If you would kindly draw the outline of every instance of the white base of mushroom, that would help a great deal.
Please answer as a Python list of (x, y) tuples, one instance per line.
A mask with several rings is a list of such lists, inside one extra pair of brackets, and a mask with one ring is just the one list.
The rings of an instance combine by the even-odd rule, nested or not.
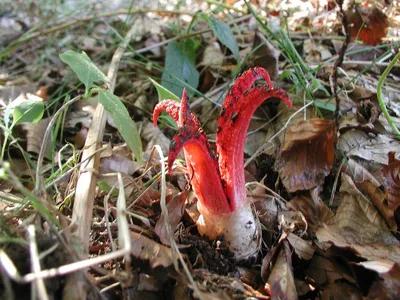
[(202, 213), (197, 221), (198, 230), (200, 234), (208, 236), (210, 240), (214, 240), (219, 236), (223, 235), (229, 249), (235, 256), (236, 260), (247, 259), (257, 254), (257, 252), (261, 243), (261, 238), (259, 224), (255, 219), (250, 205), (246, 204), (233, 212), (220, 215), (219, 216), (208, 214), (199, 207), (199, 211)]

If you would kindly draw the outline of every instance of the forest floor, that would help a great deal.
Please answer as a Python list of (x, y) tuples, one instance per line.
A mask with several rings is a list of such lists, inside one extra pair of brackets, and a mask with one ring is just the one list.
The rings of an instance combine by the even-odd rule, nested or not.
[[(0, 271), (0, 299), (359, 299), (398, 299), (400, 291), (400, 4), (396, 0), (363, 1), (214, 1), (49, 1), (3, 1), (0, 5)], [(192, 191), (211, 179), (198, 182), (196, 165), (181, 153), (172, 166), (167, 161), (186, 126), (176, 111), (160, 115), (157, 127), (152, 118), (154, 107), (163, 99), (179, 100), (185, 88), (188, 93), (191, 112), (199, 119), (204, 135), (221, 159), (220, 120), (225, 111), (224, 100), (232, 96), (242, 99), (258, 88), (274, 89), (287, 91), (292, 107), (272, 99), (261, 104), (252, 117), (247, 133), (243, 155), (247, 197), (257, 221), (260, 237), (256, 255), (238, 260), (223, 234), (212, 240), (199, 234), (196, 224), (202, 211), (197, 206), (199, 195)], [(253, 82), (248, 90), (236, 94), (235, 79), (250, 76), (245, 70), (258, 67), (267, 70), (273, 83)], [(232, 126), (245, 126), (240, 117), (245, 107), (231, 115)], [(227, 171), (220, 166), (217, 173), (223, 177)], [(243, 172), (241, 165), (230, 168)]]

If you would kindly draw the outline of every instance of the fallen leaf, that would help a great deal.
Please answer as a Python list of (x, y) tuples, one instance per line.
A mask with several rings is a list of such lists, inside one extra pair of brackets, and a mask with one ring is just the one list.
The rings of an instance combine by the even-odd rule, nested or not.
[(378, 275), (383, 280), (378, 280), (374, 281), (370, 289), (366, 299), (398, 299), (400, 294), (400, 266), (397, 262), (388, 272)]
[(360, 183), (366, 181), (368, 181), (377, 186), (379, 186), (380, 182), (376, 177), (371, 174), (367, 168), (360, 164), (358, 159), (349, 158), (343, 165), (341, 170), (352, 178), (355, 183)]
[(392, 151), (395, 152), (400, 152), (400, 143), (398, 140), (394, 139), (387, 135), (380, 134), (374, 135), (376, 136), (369, 135), (364, 132), (360, 130), (350, 130), (339, 136), (338, 147), (349, 157), (357, 157), (362, 159), (371, 163), (377, 163), (382, 165), (386, 165), (387, 161), (388, 153)]
[(350, 35), (352, 40), (357, 39), (362, 40), (365, 44), (372, 45), (376, 45), (380, 43), (382, 38), (386, 36), (389, 24), (388, 17), (379, 9), (375, 6), (369, 7), (356, 6), (358, 8), (350, 10), (346, 12), (348, 20), (350, 27)]
[(291, 245), (294, 249), (296, 254), (302, 259), (309, 260), (313, 257), (315, 250), (312, 245), (312, 241), (307, 241), (292, 233), (289, 233), (287, 239)]
[[(167, 203), (168, 215), (168, 219), (167, 221), (170, 225), (171, 230), (171, 234), (173, 235), (178, 225), (181, 220), (185, 210), (185, 203), (187, 196), (187, 192), (181, 192), (174, 197)], [(170, 245), (170, 236), (169, 236), (165, 226), (166, 225), (166, 221), (162, 213), (159, 219), (156, 224), (155, 229), (156, 234), (160, 237), (161, 242), (166, 245)]]
[(369, 123), (373, 123), (378, 119), (380, 112), (378, 106), (371, 101), (369, 100), (365, 100), (360, 102), (357, 106), (356, 117), (357, 121), (361, 124)]
[(357, 188), (349, 176), (343, 173), (340, 191), (342, 199), (339, 207), (331, 225), (319, 229), (316, 234), (317, 237), (320, 242), (327, 242), (341, 248), (345, 248), (351, 250), (357, 255), (371, 261), (386, 261), (393, 262), (400, 261), (400, 241), (397, 240), (387, 226), (385, 221), (373, 205)]
[(266, 69), (270, 75), (272, 80), (276, 80), (279, 75), (278, 65), (278, 61), (280, 53), (267, 39), (262, 33), (257, 31), (255, 35), (252, 49), (255, 50), (249, 59), (249, 67), (262, 67)]
[(315, 255), (312, 259), (308, 268), (306, 271), (306, 275), (310, 277), (320, 286), (324, 287), (329, 284), (333, 284), (339, 281), (345, 280), (350, 283), (354, 284), (357, 282), (346, 267), (340, 264), (333, 259), (319, 255)]
[(280, 177), (287, 190), (291, 193), (300, 190), (307, 190), (322, 184), (325, 178), (330, 172), (334, 161), (334, 157), (336, 137), (336, 129), (333, 121), (325, 119), (309, 119), (311, 120), (301, 121), (294, 126), (288, 128), (281, 148), (279, 161), (277, 166)]
[(382, 168), (382, 172), (384, 179), (384, 183), (386, 190), (388, 198), (387, 199), (389, 208), (395, 210), (400, 206), (400, 160), (396, 159), (394, 152), (389, 152), (388, 157), (388, 164)]
[(292, 266), (291, 252), (287, 241), (283, 241), (281, 245), (279, 253), (273, 267), (270, 275), (267, 282), (270, 291), (271, 299), (297, 299), (297, 293), (294, 281)]
[(311, 39), (308, 39), (304, 41), (303, 48), (306, 55), (305, 60), (310, 63), (317, 63), (328, 59), (332, 57), (332, 55), (328, 47)]
[(45, 118), (35, 123), (22, 123), (23, 128), (26, 132), (27, 147), (26, 150), (28, 152), (39, 153), (43, 143), (45, 142), (44, 149), (45, 156), (48, 157), (51, 145), (51, 138), (49, 138), (45, 141), (43, 140), (45, 132), (50, 121), (48, 118)]
[(141, 234), (135, 232), (131, 232), (132, 245), (131, 254), (137, 258), (148, 261), (153, 269), (158, 266), (168, 267), (174, 263), (177, 259), (177, 256), (173, 254), (171, 249), (156, 242), (148, 238)]
[(292, 208), (301, 212), (304, 216), (307, 221), (308, 225), (314, 233), (322, 226), (330, 223), (334, 215), (324, 203), (323, 203), (318, 194), (318, 189), (314, 188), (308, 193), (304, 195), (297, 196), (290, 201), (287, 205)]
[(225, 57), (217, 41), (207, 46), (206, 47), (203, 54), (203, 57), (199, 65), (211, 68), (213, 70), (217, 70), (221, 68), (223, 64)]
[(150, 122), (146, 122), (142, 128), (141, 136), (147, 143), (145, 150), (145, 152), (150, 152), (154, 146), (155, 145), (159, 145), (161, 148), (165, 157), (168, 153), (169, 145), (170, 145), (170, 141), (158, 127), (154, 127), (152, 123)]

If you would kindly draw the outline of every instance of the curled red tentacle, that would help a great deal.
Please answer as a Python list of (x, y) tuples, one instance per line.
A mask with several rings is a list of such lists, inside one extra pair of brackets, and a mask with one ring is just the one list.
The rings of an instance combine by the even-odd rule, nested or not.
[[(276, 88), (271, 85), (254, 87), (253, 84), (257, 78), (251, 69), (242, 75), (237, 81), (241, 87), (234, 85), (228, 94), (223, 105), (218, 122), (217, 134), (216, 138), (217, 152), (219, 159), (219, 168), (226, 196), (230, 201), (232, 211), (243, 204), (246, 200), (246, 195), (244, 175), (244, 161), (243, 157), (245, 141), (248, 128), (252, 116), (259, 105), (266, 100), (270, 98), (278, 98), (284, 101), (287, 106), (291, 107), (291, 102), (286, 92), (280, 88)], [(234, 91), (241, 93), (236, 95)], [(248, 87), (247, 89), (243, 90), (244, 87)]]

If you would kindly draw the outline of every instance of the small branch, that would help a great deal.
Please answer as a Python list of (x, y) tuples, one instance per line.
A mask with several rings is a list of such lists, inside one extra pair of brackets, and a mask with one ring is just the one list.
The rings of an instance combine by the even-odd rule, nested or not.
[[(29, 225), (27, 229), (29, 245), (31, 265), (31, 269), (32, 273), (36, 274), (40, 272), (41, 270), (40, 261), (36, 240), (35, 233), (35, 229), (34, 225)], [(32, 286), (33, 290), (35, 290), (39, 299), (42, 300), (47, 300), (49, 299), (43, 279), (39, 278), (37, 278), (33, 281)], [(32, 290), (32, 296), (34, 292)]]
[(340, 101), (338, 93), (337, 82), (338, 72), (338, 68), (342, 65), (347, 48), (349, 43), (350, 43), (350, 39), (349, 26), (347, 16), (344, 11), (343, 8), (343, 0), (336, 0), (336, 2), (339, 7), (340, 12), (342, 16), (342, 22), (344, 29), (346, 37), (346, 38), (339, 52), (338, 57), (334, 64), (333, 75), (333, 86), (334, 94), (336, 102), (336, 107), (334, 117), (337, 130), (339, 127), (339, 123)]

